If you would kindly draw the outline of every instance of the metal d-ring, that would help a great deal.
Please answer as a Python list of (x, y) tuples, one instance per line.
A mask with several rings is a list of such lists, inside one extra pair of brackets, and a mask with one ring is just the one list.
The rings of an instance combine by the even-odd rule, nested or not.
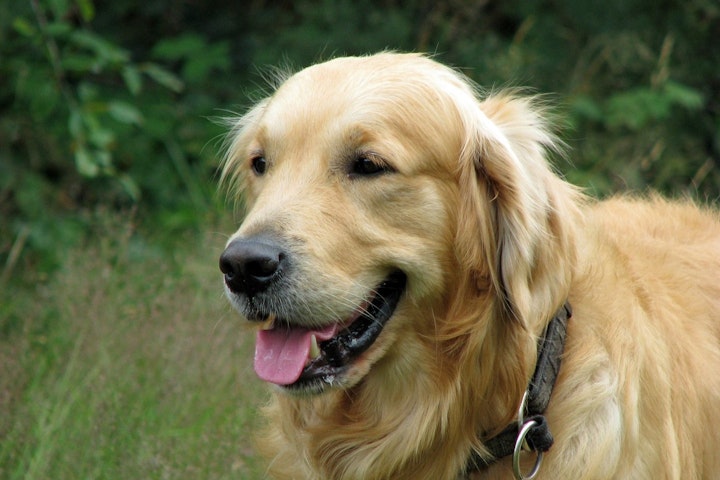
[(525, 438), (531, 428), (539, 424), (535, 419), (530, 419), (523, 423), (519, 430), (514, 449), (513, 456), (513, 470), (516, 480), (532, 480), (537, 474), (541, 465), (543, 457), (543, 452), (539, 451), (537, 453), (537, 457), (534, 466), (528, 475), (523, 474), (520, 469), (520, 454), (523, 448), (525, 442)]
[(526, 390), (523, 395), (517, 414), (517, 420), (518, 430), (521, 429), (525, 421), (524, 416), (526, 411), (529, 392), (529, 390)]

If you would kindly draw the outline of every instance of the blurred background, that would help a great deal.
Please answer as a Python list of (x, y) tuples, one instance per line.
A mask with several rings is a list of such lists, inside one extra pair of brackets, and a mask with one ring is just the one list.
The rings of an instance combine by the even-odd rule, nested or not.
[(330, 57), (391, 49), (432, 53), (486, 87), (525, 86), (548, 96), (560, 120), (559, 133), (572, 150), (556, 167), (570, 180), (599, 197), (626, 190), (643, 192), (650, 188), (715, 204), (720, 192), (720, 8), (718, 0), (406, 0), (262, 0), (205, 2), (198, 0), (0, 0), (0, 479), (152, 478), (169, 479), (263, 478), (261, 463), (255, 458), (249, 432), (257, 425), (256, 409), (267, 393), (251, 372), (252, 342), (223, 300), (216, 257), (241, 218), (217, 191), (218, 164), (226, 131), (221, 119), (241, 113), (267, 90), (262, 74), (275, 65), (298, 69)]

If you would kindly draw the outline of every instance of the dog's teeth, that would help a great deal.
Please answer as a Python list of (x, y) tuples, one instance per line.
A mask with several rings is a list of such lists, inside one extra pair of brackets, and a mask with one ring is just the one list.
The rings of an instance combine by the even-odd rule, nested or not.
[(319, 348), (317, 340), (315, 335), (311, 335), (311, 339), (309, 355), (309, 359), (313, 360), (319, 357), (321, 353), (320, 349)]
[(276, 319), (277, 318), (275, 314), (269, 314), (267, 318), (261, 325), (261, 330), (270, 330), (274, 328), (274, 324)]

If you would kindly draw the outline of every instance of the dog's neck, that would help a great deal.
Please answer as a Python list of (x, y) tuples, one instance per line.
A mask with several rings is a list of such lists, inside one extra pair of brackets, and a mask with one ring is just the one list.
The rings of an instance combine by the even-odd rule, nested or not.
[[(540, 455), (549, 449), (553, 442), (547, 423), (542, 415), (547, 408), (560, 367), (567, 331), (567, 324), (572, 315), (570, 304), (566, 302), (556, 313), (549, 323), (538, 343), (538, 355), (535, 370), (519, 409), (517, 422), (512, 423), (499, 434), (483, 442), (489, 454), (483, 455), (473, 450), (467, 464), (466, 473), (482, 470), (502, 458), (516, 454), (518, 441), (521, 445), (525, 439), (532, 450)], [(529, 425), (527, 431), (527, 436), (519, 434), (525, 425)]]
[[(491, 322), (493, 307), (481, 296), (463, 312), (453, 312), (454, 319), (467, 315), (468, 331), (443, 332), (455, 336), (468, 336), (465, 344), (470, 349), (430, 357), (408, 347), (401, 339), (395, 350), (403, 352), (403, 362), (391, 361), (375, 365), (375, 374), (356, 387), (346, 391), (312, 398), (296, 398), (280, 395), (272, 407), (277, 410), (269, 417), (275, 419), (274, 432), (261, 443), (270, 457), (274, 456), (271, 471), (296, 471), (300, 478), (359, 478), (353, 474), (363, 471), (366, 479), (385, 472), (376, 471), (377, 465), (395, 465), (395, 479), (448, 478), (448, 472), (464, 472), (468, 463), (469, 444), (478, 444), (485, 438), (477, 432), (500, 431), (514, 416), (518, 406), (508, 404), (506, 395), (496, 398), (494, 392), (514, 392), (510, 397), (519, 400), (528, 385), (517, 382), (521, 364), (531, 373), (542, 353), (531, 360), (518, 356), (522, 343), (528, 339), (527, 332), (517, 328), (504, 329), (505, 322)], [(494, 371), (511, 357), (517, 360), (517, 370), (499, 369), (500, 375), (484, 383), (458, 381), (459, 375), (475, 378), (485, 377), (480, 372)], [(406, 392), (427, 392), (427, 397), (409, 396)], [(551, 351), (540, 342), (537, 352)], [(487, 345), (480, 354), (473, 345)], [(549, 329), (542, 339), (555, 338)], [(478, 324), (493, 328), (477, 329)], [(502, 352), (498, 354), (498, 345), (504, 345)], [(451, 424), (460, 428), (447, 428)]]

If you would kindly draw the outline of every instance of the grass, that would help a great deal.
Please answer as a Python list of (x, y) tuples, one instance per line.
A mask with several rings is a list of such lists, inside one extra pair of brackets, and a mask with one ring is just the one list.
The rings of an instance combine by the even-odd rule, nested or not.
[(256, 420), (256, 407), (263, 401), (265, 389), (252, 373), (252, 339), (242, 333), (238, 319), (222, 296), (216, 261), (225, 239), (220, 233), (182, 239), (170, 254), (143, 242), (127, 222), (112, 217), (97, 229), (105, 232), (64, 257), (62, 268), (48, 280), (31, 289), (15, 288), (9, 283), (0, 295), (0, 478), (11, 480), (63, 479), (262, 479), (262, 467), (253, 454), (251, 436)]

